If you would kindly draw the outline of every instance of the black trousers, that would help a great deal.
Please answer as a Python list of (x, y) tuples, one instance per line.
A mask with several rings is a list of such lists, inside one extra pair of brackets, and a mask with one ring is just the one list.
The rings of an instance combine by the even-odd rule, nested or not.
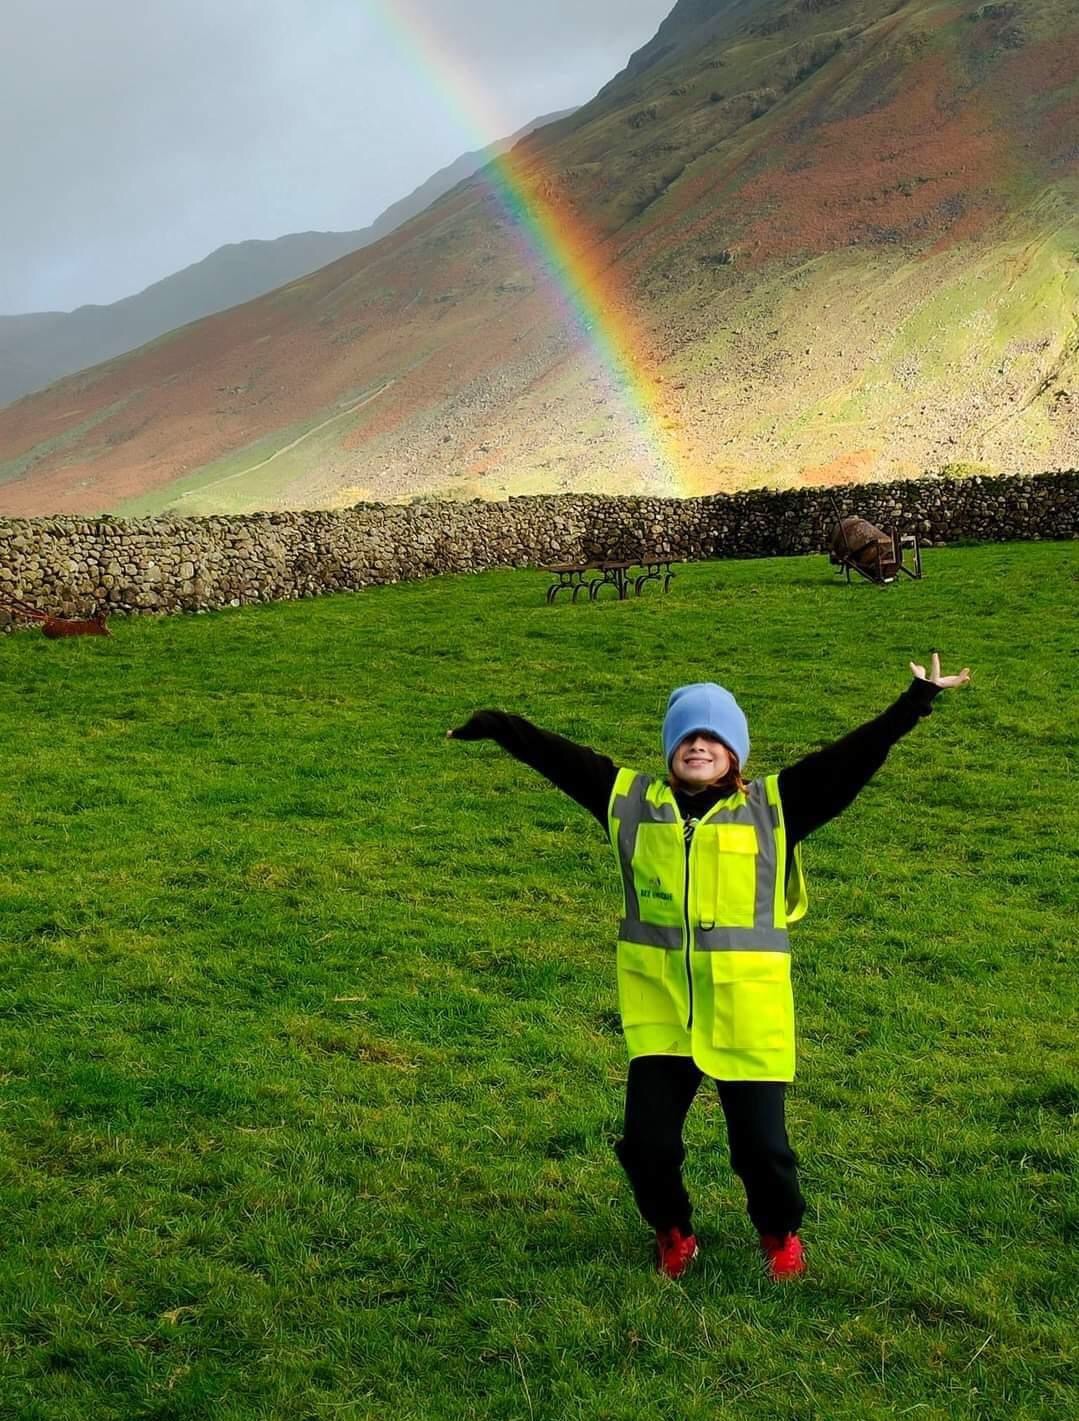
[[(684, 1122), (703, 1075), (691, 1058), (674, 1056), (643, 1056), (631, 1061), (627, 1086), (623, 1137), (614, 1148), (625, 1170), (643, 1219), (655, 1230), (679, 1227), (684, 1232), (690, 1231), (692, 1206), (682, 1180)], [(716, 1082), (726, 1120), (731, 1165), (745, 1187), (749, 1215), (758, 1232), (782, 1236), (798, 1230), (806, 1207), (798, 1184), (797, 1159), (788, 1141), (784, 1113), (786, 1085), (772, 1082)]]

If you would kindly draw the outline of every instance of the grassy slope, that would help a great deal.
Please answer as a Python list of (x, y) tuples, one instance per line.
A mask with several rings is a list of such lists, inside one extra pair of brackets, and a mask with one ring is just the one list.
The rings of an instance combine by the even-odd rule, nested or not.
[[(157, 515), (167, 510), (184, 516), (255, 512), (287, 503), (287, 493), (298, 476), (333, 453), (343, 424), (355, 430), (364, 418), (355, 411), (376, 404), (384, 387), (377, 386), (366, 392), (348, 392), (333, 412), (322, 412), (316, 420), (306, 420), (243, 447), (166, 487), (124, 501), (115, 511), (121, 516), (135, 518)], [(352, 501), (359, 499), (363, 490), (357, 490)]]
[[(52, 644), (30, 633), (1, 641), (0, 881), (0, 1208), (0, 1415), (26, 1421), (236, 1421), (263, 1418), (762, 1421), (766, 1418), (1057, 1418), (1076, 1414), (1074, 941), (1076, 812), (1065, 777), (1076, 724), (1066, 628), (1075, 603), (1074, 552), (1063, 543), (930, 552), (927, 581), (884, 590), (836, 583), (823, 558), (688, 567), (665, 599), (546, 609), (540, 573), (489, 574), (206, 617), (120, 624), (112, 642)], [(754, 729), (756, 768), (780, 766), (881, 708), (905, 682), (906, 659), (935, 645), (976, 672), (892, 758), (856, 809), (815, 837), (807, 852), (812, 911), (794, 942), (802, 1069), (789, 1109), (810, 1202), (811, 1279), (780, 1293), (761, 1280), (712, 1098), (698, 1101), (688, 1130), (704, 1260), (683, 1287), (659, 1281), (611, 1152), (624, 1069), (611, 966), (617, 878), (596, 824), (493, 747), (446, 744), (441, 733), (477, 705), (500, 703), (639, 765), (652, 765), (666, 688), (716, 673), (740, 690)]]
[[(530, 178), (546, 204), (602, 236), (603, 252), (643, 330), (631, 353), (636, 365), (664, 376), (662, 422), (672, 433), (684, 489), (812, 479), (823, 464), (835, 475), (902, 474), (960, 460), (1025, 470), (1079, 459), (1079, 329), (1076, 324), (1079, 103), (1079, 8), (1074, 0), (1048, 0), (990, 14), (918, 0), (896, 7), (888, 0), (758, 0), (724, 9), (700, 31), (690, 23), (709, 7), (678, 6), (688, 47), (641, 74), (622, 76), (591, 104), (525, 147)], [(190, 507), (212, 511), (394, 497), (445, 487), (498, 496), (508, 490), (656, 488), (655, 461), (535, 270), (523, 270), (520, 246), (480, 187), (466, 185), (386, 241), (275, 294), (0, 412), (0, 511)], [(281, 447), (337, 414), (348, 391), (396, 382), (378, 406), (341, 419), (276, 462), (221, 484), (221, 470), (241, 471), (252, 449)], [(131, 404), (90, 432), (76, 431), (85, 411), (131, 397)], [(1020, 337), (996, 315), (1033, 292)]]

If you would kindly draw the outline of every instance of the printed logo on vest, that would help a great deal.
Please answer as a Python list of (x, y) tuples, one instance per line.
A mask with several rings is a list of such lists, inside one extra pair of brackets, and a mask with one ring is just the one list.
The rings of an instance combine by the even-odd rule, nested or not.
[(649, 899), (667, 902), (673, 901), (673, 895), (663, 889), (661, 878), (657, 876), (651, 879), (649, 885), (638, 889), (638, 898), (643, 899)]

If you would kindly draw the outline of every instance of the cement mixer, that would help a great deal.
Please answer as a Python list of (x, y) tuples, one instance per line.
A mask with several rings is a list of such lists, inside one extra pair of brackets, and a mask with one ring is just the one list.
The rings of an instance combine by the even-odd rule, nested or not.
[[(901, 535), (894, 526), (889, 532), (884, 532), (863, 517), (839, 517), (832, 531), (829, 559), (838, 571), (843, 571), (849, 584), (852, 571), (877, 584), (893, 583), (901, 572), (916, 580), (923, 577), (920, 546), (916, 534)], [(913, 552), (913, 568), (904, 564), (904, 552), (907, 548)]]

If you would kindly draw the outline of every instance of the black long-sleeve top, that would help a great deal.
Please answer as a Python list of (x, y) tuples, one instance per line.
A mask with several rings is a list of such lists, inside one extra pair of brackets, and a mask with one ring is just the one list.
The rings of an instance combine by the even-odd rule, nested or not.
[[(931, 711), (931, 703), (941, 688), (930, 681), (917, 679), (887, 710), (835, 742), (808, 755), (779, 773), (779, 790), (787, 832), (788, 870), (794, 846), (844, 810), (883, 764), (891, 747)], [(523, 717), (496, 710), (482, 710), (473, 715), (467, 723), (451, 733), (454, 738), (468, 740), (490, 739), (539, 773), (593, 814), (606, 830), (609, 804), (618, 769), (609, 757), (535, 725)], [(684, 820), (697, 820), (730, 791), (708, 787), (694, 793), (680, 788), (674, 794)]]

